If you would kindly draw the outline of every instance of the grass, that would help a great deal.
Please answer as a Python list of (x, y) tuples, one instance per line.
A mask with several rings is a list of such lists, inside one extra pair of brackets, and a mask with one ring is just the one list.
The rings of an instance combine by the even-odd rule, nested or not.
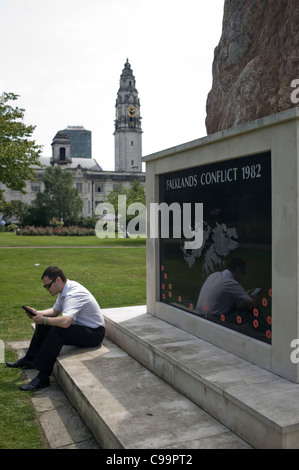
[[(40, 449), (44, 448), (43, 440), (41, 436), (35, 412), (30, 400), (32, 393), (22, 394), (19, 390), (19, 385), (24, 384), (22, 374), (16, 369), (12, 369), (6, 368), (5, 364), (0, 364), (0, 414), (1, 418), (0, 427), (0, 449)], [(14, 353), (9, 350), (6, 353), (6, 360), (14, 360)]]
[(4, 232), (0, 232), (0, 247), (25, 247), (29, 246), (33, 247), (40, 246), (112, 246), (116, 245), (119, 246), (128, 246), (145, 245), (145, 238), (107, 238), (109, 237), (101, 239), (96, 236), (79, 236), (75, 237), (71, 236), (29, 236), (17, 235), (14, 233)]
[[(106, 308), (133, 305), (141, 305), (146, 303), (145, 273), (146, 267), (144, 246), (134, 246), (134, 240), (114, 240), (114, 246), (110, 246), (109, 240), (101, 240), (102, 249), (96, 246), (97, 237), (85, 237), (85, 241), (78, 237), (25, 237), (17, 236), (0, 232), (0, 246), (5, 248), (0, 248), (0, 292), (1, 296), (0, 319), (0, 339), (6, 344), (5, 360), (14, 360), (14, 353), (7, 348), (7, 342), (30, 340), (32, 333), (30, 320), (19, 306), (25, 304), (40, 309), (51, 307), (55, 301), (42, 286), (41, 275), (47, 266), (55, 264), (62, 268), (68, 278), (76, 280), (81, 283), (93, 293), (102, 308)], [(43, 444), (36, 421), (34, 410), (30, 401), (30, 393), (21, 393), (17, 388), (23, 381), (20, 371), (6, 368), (5, 364), (0, 364), (0, 449), (31, 449), (42, 448)], [(25, 244), (23, 248), (11, 248), (15, 242), (15, 238)], [(47, 242), (41, 249), (41, 242)], [(125, 246), (125, 241), (133, 246)], [(58, 247), (64, 244), (64, 248)]]

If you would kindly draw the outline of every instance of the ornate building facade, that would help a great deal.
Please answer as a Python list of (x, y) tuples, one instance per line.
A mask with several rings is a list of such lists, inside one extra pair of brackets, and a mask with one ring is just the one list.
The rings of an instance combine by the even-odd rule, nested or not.
[(66, 171), (71, 171), (74, 184), (83, 202), (82, 217), (92, 217), (95, 213), (97, 205), (104, 200), (112, 190), (117, 189), (121, 186), (129, 188), (135, 180), (139, 181), (141, 185), (145, 186), (145, 174), (142, 170), (142, 135), (139, 98), (135, 85), (135, 78), (128, 59), (120, 77), (120, 86), (117, 94), (116, 105), (116, 114), (114, 136), (115, 171), (104, 171), (95, 159), (91, 158), (91, 132), (80, 126), (72, 126), (57, 132), (52, 142), (52, 157), (41, 157), (42, 168), (36, 166), (36, 181), (26, 181), (26, 194), (8, 189), (0, 183), (0, 189), (4, 189), (4, 197), (6, 201), (18, 200), (31, 205), (35, 198), (38, 191), (44, 191), (43, 179), (44, 167), (59, 165)]

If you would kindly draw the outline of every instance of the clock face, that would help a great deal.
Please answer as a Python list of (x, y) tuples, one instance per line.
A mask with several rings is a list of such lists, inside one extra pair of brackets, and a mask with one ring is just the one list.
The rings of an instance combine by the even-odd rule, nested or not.
[(137, 113), (138, 112), (136, 107), (132, 106), (129, 106), (127, 109), (127, 115), (130, 117), (136, 117)]

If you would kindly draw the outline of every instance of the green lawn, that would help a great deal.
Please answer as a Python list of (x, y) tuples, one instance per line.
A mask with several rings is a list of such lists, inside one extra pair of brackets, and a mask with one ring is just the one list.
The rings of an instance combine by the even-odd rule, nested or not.
[(101, 239), (96, 236), (75, 236), (77, 237), (69, 236), (29, 236), (17, 235), (14, 233), (4, 232), (0, 232), (0, 247), (21, 247), (30, 246), (34, 247), (39, 246), (71, 246), (75, 245), (80, 246), (112, 246), (116, 245), (125, 246), (145, 245), (145, 238), (108, 238), (108, 237)]
[[(111, 240), (100, 240), (95, 237), (67, 237), (25, 237), (17, 236), (0, 232), (0, 246), (5, 248), (0, 248), (0, 290), (1, 296), (0, 319), (0, 340), (7, 342), (30, 339), (32, 334), (30, 320), (19, 306), (25, 304), (40, 309), (51, 307), (55, 301), (42, 286), (41, 275), (47, 266), (55, 264), (62, 268), (69, 279), (77, 280), (90, 290), (96, 298), (102, 308), (106, 308), (133, 305), (141, 305), (146, 303), (145, 273), (146, 271), (145, 246), (125, 246), (124, 242), (134, 244), (135, 240), (114, 240), (114, 246), (108, 246)], [(22, 383), (22, 377), (20, 371), (6, 368), (5, 364), (0, 364), (0, 449), (28, 449), (43, 448), (42, 439), (40, 438), (33, 408), (29, 399), (30, 394), (18, 391), (18, 385)], [(6, 348), (5, 360), (13, 360), (13, 352)], [(11, 248), (17, 239), (17, 247), (22, 243), (24, 248)], [(108, 242), (103, 248), (95, 246), (104, 244)], [(26, 428), (26, 433), (19, 431)], [(46, 242), (41, 249), (42, 242)], [(58, 247), (64, 244), (64, 248)]]

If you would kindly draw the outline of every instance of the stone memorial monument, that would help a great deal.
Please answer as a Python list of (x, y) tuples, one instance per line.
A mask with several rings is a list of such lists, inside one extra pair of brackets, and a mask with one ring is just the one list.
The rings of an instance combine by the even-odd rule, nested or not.
[[(213, 86), (207, 100), (207, 137), (145, 157), (148, 210), (152, 204), (160, 204), (160, 224), (169, 223), (169, 236), (164, 237), (162, 232), (155, 238), (147, 236), (147, 311), (164, 320), (293, 382), (299, 382), (299, 309), (298, 293), (299, 273), (298, 255), (299, 249), (298, 159), (299, 151), (299, 112), (296, 85), (299, 89), (298, 62), (298, 24), (299, 4), (297, 0), (281, 0), (277, 2), (262, 0), (225, 0), (223, 30), (220, 42), (216, 49), (213, 67)], [(199, 298), (203, 285), (210, 274), (223, 271), (229, 261), (242, 259), (245, 267), (241, 283), (246, 291), (258, 288), (255, 305), (251, 307), (237, 305), (227, 310), (219, 308), (216, 314), (207, 300), (200, 305)], [(202, 246), (186, 249), (186, 240), (177, 226), (184, 223), (184, 207), (201, 203), (203, 208), (202, 226), (197, 228), (194, 211), (189, 218), (189, 234), (202, 230)], [(177, 203), (181, 209), (181, 220), (173, 213)], [(151, 228), (149, 219), (148, 234)]]

